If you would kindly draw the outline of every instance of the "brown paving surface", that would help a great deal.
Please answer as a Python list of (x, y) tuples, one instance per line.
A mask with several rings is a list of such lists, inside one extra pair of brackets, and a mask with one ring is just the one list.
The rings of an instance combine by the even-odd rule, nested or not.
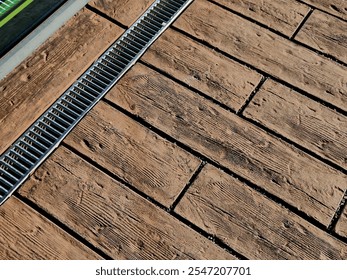
[(347, 236), (347, 209), (345, 206), (345, 209), (340, 218), (336, 226), (336, 231), (339, 235), (343, 236)]
[[(122, 33), (122, 29), (96, 14), (88, 10), (83, 10), (63, 27), (59, 32), (55, 34), (30, 57), (23, 63), (5, 79), (1, 81), (0, 88), (2, 94), (0, 101), (0, 126), (6, 128), (1, 130), (0, 147), (0, 153), (4, 152), (13, 141), (19, 136), (61, 95), (63, 90), (69, 87), (88, 67), (114, 40), (114, 38), (118, 36)], [(19, 114), (20, 111), (25, 112), (25, 114)]]
[(333, 17), (323, 12), (318, 11), (314, 11), (306, 23), (297, 35), (296, 40), (300, 41), (308, 46), (320, 51), (333, 57), (347, 64), (347, 36), (346, 32), (347, 26), (347, 22)]
[[(278, 0), (255, 1), (195, 0), (179, 19), (160, 37), (143, 57), (69, 135), (64, 142), (12, 197), (0, 209), (0, 259), (82, 259), (86, 258), (145, 259), (347, 259), (347, 212), (345, 195), (347, 186), (347, 88), (346, 45), (347, 5), (343, 0), (290, 1)], [(5, 79), (0, 82), (0, 152), (4, 151), (91, 63), (105, 49), (122, 33), (123, 27), (131, 25), (152, 1), (121, 1), (95, 0), (90, 2), (91, 8), (82, 10)], [(114, 18), (113, 23), (105, 17)]]
[(347, 18), (347, 4), (345, 0), (301, 0), (299, 1), (307, 4), (312, 6), (311, 7), (315, 9), (319, 9), (323, 11), (331, 14), (346, 20)]
[(2, 229), (0, 232), (0, 258), (3, 259), (102, 259), (97, 254), (69, 235), (57, 226), (28, 206), (16, 198), (10, 198), (6, 204), (0, 210), (0, 221)]

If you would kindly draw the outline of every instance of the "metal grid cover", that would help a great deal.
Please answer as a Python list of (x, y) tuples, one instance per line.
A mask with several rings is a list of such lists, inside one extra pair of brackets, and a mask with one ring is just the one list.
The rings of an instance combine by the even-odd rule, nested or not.
[(0, 205), (4, 202), (54, 150), (66, 136), (91, 109), (117, 82), (143, 54), (148, 48), (168, 27), (193, 0), (156, 0), (147, 10), (100, 58), (94, 62), (92, 66), (23, 134), (18, 139), (0, 158)]

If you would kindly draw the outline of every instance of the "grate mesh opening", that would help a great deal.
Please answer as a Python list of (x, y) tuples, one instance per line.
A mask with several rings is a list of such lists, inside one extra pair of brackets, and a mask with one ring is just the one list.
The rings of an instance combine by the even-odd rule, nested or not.
[(91, 67), (18, 139), (0, 158), (0, 204), (4, 202), (52, 152), (72, 129), (129, 69), (142, 55), (147, 49), (168, 27), (193, 0), (156, 0), (148, 9), (99, 59), (93, 63)]

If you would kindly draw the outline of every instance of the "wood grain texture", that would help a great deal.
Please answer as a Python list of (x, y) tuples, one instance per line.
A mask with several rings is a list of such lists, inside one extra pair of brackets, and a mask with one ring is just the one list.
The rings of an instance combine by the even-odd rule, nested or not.
[(192, 87), (197, 89), (207, 95), (208, 95), (236, 111), (240, 109), (256, 86), (260, 82), (261, 76), (255, 72), (223, 56), (208, 48), (201, 45), (173, 30), (167, 30), (149, 49), (144, 55), (142, 60), (157, 67)]
[(43, 260), (70, 259), (74, 259), (78, 260), (85, 259), (101, 259), (98, 255), (89, 249), (35, 211), (17, 199), (12, 196), (0, 209), (0, 222), (1, 226), (0, 233), (0, 260), (21, 260), (25, 259), (32, 260), (45, 259)]
[(282, 85), (269, 79), (255, 96), (244, 112), (245, 116), (256, 121), (308, 149), (333, 162), (347, 170), (347, 117), (340, 114)]
[(71, 133), (66, 139), (65, 142), (113, 173), (161, 203), (168, 207), (172, 204), (177, 196), (188, 182), (200, 163), (200, 161), (191, 155), (169, 142), (164, 140), (156, 134), (106, 104), (101, 102), (91, 111)]
[(223, 9), (204, 0), (196, 0), (182, 15), (174, 24), (177, 28), (181, 29), (195, 37), (207, 42), (215, 47), (264, 71), (286, 82), (304, 90), (315, 96), (344, 110), (347, 111), (347, 68), (340, 65), (286, 39), (237, 16)]
[(262, 130), (232, 113), (225, 110), (220, 107), (144, 66), (138, 64), (127, 73), (116, 87), (107, 94), (106, 98), (145, 120), (151, 125), (159, 129), (217, 163), (230, 169), (311, 216), (325, 225), (329, 224), (343, 195), (347, 180), (346, 176), (296, 149), (269, 135)]
[(301, 0), (301, 1), (323, 10), (329, 13), (333, 14), (346, 20), (347, 20), (347, 2), (344, 0)]
[(332, 16), (319, 11), (315, 10), (304, 25), (300, 30), (295, 39), (301, 42), (322, 52), (330, 55), (346, 63), (347, 63), (347, 22), (336, 18)]
[(340, 218), (337, 223), (335, 230), (340, 236), (347, 238), (347, 208), (345, 205), (345, 208)]
[[(74, 17), (60, 29), (27, 59), (4, 79), (0, 83), (0, 154), (23, 133), (83, 72), (101, 53), (112, 42), (121, 34), (122, 30), (115, 25), (93, 13), (84, 9)], [(93, 47), (89, 47), (92, 43)]]
[(224, 6), (244, 15), (265, 25), (290, 37), (295, 31), (305, 16), (309, 11), (309, 7), (294, 0), (261, 0), (263, 1), (255, 0), (213, 0), (216, 2)]
[(234, 249), (250, 259), (347, 259), (347, 245), (315, 227), (306, 221), (243, 184), (212, 166), (207, 165), (200, 174), (176, 208), (176, 212), (203, 229), (221, 239)]
[(165, 211), (155, 206), (147, 200), (137, 195), (116, 181), (112, 179), (65, 148), (59, 148), (34, 174), (24, 185), (20, 191), (22, 195), (26, 196), (55, 217), (77, 232), (95, 246), (115, 259), (232, 259), (232, 256), (173, 217)]
[(98, 9), (109, 16), (113, 18), (124, 25), (129, 26), (139, 18), (145, 11), (155, 0), (140, 0), (142, 1), (134, 0), (93, 0), (89, 2), (91, 6)]

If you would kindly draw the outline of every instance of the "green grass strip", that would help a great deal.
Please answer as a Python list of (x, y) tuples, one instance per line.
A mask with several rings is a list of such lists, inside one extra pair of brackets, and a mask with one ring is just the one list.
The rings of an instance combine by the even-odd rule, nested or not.
[(14, 10), (7, 16), (3, 19), (0, 22), (0, 28), (10, 21), (13, 18), (29, 5), (29, 4), (33, 2), (35, 0), (27, 0), (24, 2)]
[(4, 0), (6, 1), (0, 1), (0, 16), (3, 16), (5, 14), (15, 6), (19, 3), (23, 1), (21, 0), (6, 0), (8, 1)]

